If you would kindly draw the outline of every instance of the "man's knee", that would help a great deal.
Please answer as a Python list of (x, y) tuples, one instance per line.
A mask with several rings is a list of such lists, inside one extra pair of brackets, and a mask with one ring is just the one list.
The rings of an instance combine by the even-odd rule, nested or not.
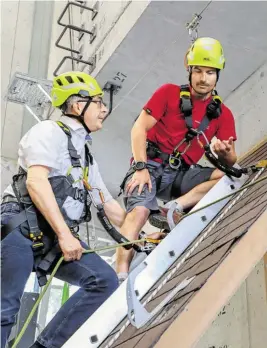
[(16, 315), (19, 311), (19, 305), (17, 309), (16, 307), (13, 311), (7, 311), (2, 309), (1, 318), (1, 324), (2, 326), (9, 325), (13, 325), (15, 323)]
[(84, 289), (88, 291), (90, 294), (90, 291), (94, 288), (104, 291), (110, 294), (114, 292), (118, 286), (118, 279), (116, 273), (111, 266), (110, 267), (107, 263), (103, 262), (102, 266), (95, 272), (93, 278), (91, 272), (89, 274), (85, 279), (85, 281), (83, 285)]
[(148, 217), (150, 213), (150, 210), (147, 208), (143, 206), (136, 206), (128, 213), (128, 217), (134, 220), (136, 219), (141, 220), (146, 220)]
[(212, 173), (210, 179), (211, 180), (219, 180), (224, 176), (224, 172), (220, 171), (219, 169), (215, 169)]
[(100, 275), (101, 279), (99, 283), (100, 286), (105, 288), (105, 290), (108, 294), (112, 294), (118, 287), (119, 284), (117, 275), (113, 268), (107, 265), (107, 266)]

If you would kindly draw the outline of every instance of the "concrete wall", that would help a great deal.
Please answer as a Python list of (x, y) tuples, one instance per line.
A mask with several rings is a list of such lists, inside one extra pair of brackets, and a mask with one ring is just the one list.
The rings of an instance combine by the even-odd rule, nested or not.
[[(83, 9), (73, 6), (70, 7), (70, 14), (67, 12), (61, 22), (67, 23), (70, 19), (71, 24), (79, 27), (83, 26), (85, 30), (91, 31), (95, 31), (95, 39), (91, 42), (92, 36), (86, 33), (79, 39), (80, 33), (74, 30), (72, 34), (72, 41), (73, 49), (80, 50), (80, 54), (73, 54), (74, 57), (79, 58), (88, 62), (94, 60), (96, 64), (94, 68), (82, 63), (74, 63), (73, 70), (75, 69), (91, 73), (96, 76), (106, 62), (130, 30), (146, 8), (150, 1), (86, 1), (84, 5), (91, 9), (95, 8), (98, 12), (96, 16), (92, 18), (93, 11)], [(48, 77), (52, 76), (54, 70), (63, 56), (72, 54), (70, 52), (56, 48), (54, 43), (62, 31), (63, 27), (55, 24), (67, 2), (65, 1), (55, 2), (55, 7), (52, 34), (52, 38), (50, 52)], [(69, 46), (69, 33), (68, 31), (62, 39), (61, 44)], [(68, 60), (66, 64), (62, 65), (59, 73), (67, 71), (71, 66)]]
[(1, 185), (1, 193), (10, 180), (11, 176), (15, 169), (17, 157), (18, 145), (22, 135), (36, 122), (30, 114), (26, 111), (22, 105), (6, 102), (5, 98), (8, 86), (15, 72), (24, 73), (34, 77), (46, 78), (47, 74), (48, 59), (48, 55), (50, 43), (51, 23), (51, 14), (53, 11), (53, 1), (1, 1), (1, 27), (2, 31), (1, 40), (1, 149), (1, 172), (2, 176)]
[[(96, 76), (121, 42), (142, 14), (150, 2), (150, 1), (123, 1), (87, 1), (88, 7), (93, 6), (98, 2), (98, 14), (92, 22), (92, 26), (96, 26), (96, 37), (92, 44), (88, 44), (84, 39), (84, 48), (88, 57), (96, 57), (96, 66), (92, 74)], [(84, 13), (83, 18), (86, 22), (86, 15), (88, 21), (88, 13)]]
[[(266, 62), (252, 74), (225, 99), (224, 102), (231, 110), (234, 116), (235, 120), (237, 139), (235, 146), (237, 154), (239, 157), (244, 155), (252, 148), (258, 144), (267, 137), (267, 122), (265, 106), (267, 95), (267, 62)], [(209, 162), (202, 157), (200, 164), (210, 166)]]
[(13, 74), (17, 71), (24, 73), (28, 72), (31, 42), (31, 38), (33, 27), (34, 1), (2, 1), (1, 4), (1, 89), (1, 146), (2, 150), (1, 154), (3, 158), (1, 164), (2, 188), (5, 187), (14, 169), (17, 156), (17, 150), (19, 141), (21, 137), (21, 133), (23, 118), (23, 109), (22, 105), (7, 103), (4, 98), (9, 84)]
[(216, 319), (208, 330), (196, 346), (196, 348), (265, 348), (267, 340), (267, 304), (266, 297), (265, 276), (264, 261), (262, 260), (255, 268), (247, 279), (232, 298), (221, 310)]
[(238, 155), (243, 155), (252, 147), (259, 143), (263, 138), (267, 136), (267, 122), (266, 111), (267, 89), (267, 62), (266, 62), (250, 76), (234, 91), (226, 98), (225, 102), (228, 107), (230, 107), (234, 115), (236, 122), (236, 128), (238, 140), (236, 143), (236, 148)]

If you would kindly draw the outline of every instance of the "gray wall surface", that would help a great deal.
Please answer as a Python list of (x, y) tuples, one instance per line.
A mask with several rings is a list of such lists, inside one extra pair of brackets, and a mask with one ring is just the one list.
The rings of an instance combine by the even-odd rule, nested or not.
[(195, 348), (266, 348), (267, 336), (267, 306), (265, 280), (265, 267), (263, 259), (255, 268), (247, 279), (228, 303), (223, 307), (211, 326), (198, 343)]

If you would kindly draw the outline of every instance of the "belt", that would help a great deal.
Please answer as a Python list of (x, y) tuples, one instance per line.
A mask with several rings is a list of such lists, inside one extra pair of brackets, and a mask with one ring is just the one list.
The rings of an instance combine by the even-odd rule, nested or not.
[(164, 166), (169, 165), (172, 169), (176, 170), (180, 168), (181, 167), (187, 170), (190, 166), (184, 159), (181, 155), (178, 155), (178, 157), (175, 157), (173, 153), (169, 154), (164, 152), (159, 149), (158, 145), (148, 140), (146, 144), (147, 153), (147, 157), (152, 160), (156, 160), (158, 159), (162, 161)]
[(11, 195), (7, 195), (3, 197), (2, 200), (1, 204), (6, 203), (18, 203), (17, 199), (15, 199), (17, 198)]
[[(186, 162), (182, 156), (177, 157), (179, 158), (174, 158), (178, 163), (177, 167), (172, 167), (173, 169), (177, 169), (181, 168), (185, 169), (189, 169), (191, 165)], [(169, 162), (170, 159), (172, 155), (170, 154), (164, 153), (162, 152), (155, 158), (151, 160), (155, 160), (158, 159), (162, 160), (165, 165), (170, 165)]]

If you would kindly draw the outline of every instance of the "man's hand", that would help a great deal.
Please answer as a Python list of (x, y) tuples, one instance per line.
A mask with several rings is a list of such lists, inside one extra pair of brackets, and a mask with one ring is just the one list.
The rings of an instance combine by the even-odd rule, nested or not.
[(229, 165), (234, 165), (237, 159), (236, 153), (235, 152), (234, 139), (235, 138), (231, 137), (227, 140), (224, 140), (222, 141), (218, 139), (213, 143), (213, 150), (218, 156), (218, 158), (223, 160)]
[(80, 260), (81, 256), (82, 256), (83, 248), (80, 243), (81, 242), (70, 233), (59, 239), (59, 245), (62, 251), (64, 258), (65, 261), (69, 261)]
[(222, 141), (218, 139), (214, 142), (213, 147), (214, 152), (220, 157), (227, 157), (227, 156), (233, 149), (234, 142), (233, 137), (231, 137), (227, 140), (224, 140)]
[(138, 193), (138, 195), (140, 195), (143, 189), (146, 184), (148, 185), (149, 192), (151, 192), (152, 188), (152, 184), (149, 171), (147, 170), (149, 169), (142, 169), (144, 170), (137, 171), (134, 173), (131, 179), (128, 183), (125, 191), (126, 195), (131, 195), (134, 189), (138, 186), (139, 186)]
[(58, 237), (59, 245), (63, 253), (65, 261), (78, 260), (80, 259), (83, 251), (83, 249), (80, 243), (72, 234), (61, 213), (51, 186), (48, 180), (48, 175), (51, 170), (47, 167), (37, 165), (29, 167), (28, 171), (27, 182), (26, 182), (28, 191), (34, 203), (50, 225)]

